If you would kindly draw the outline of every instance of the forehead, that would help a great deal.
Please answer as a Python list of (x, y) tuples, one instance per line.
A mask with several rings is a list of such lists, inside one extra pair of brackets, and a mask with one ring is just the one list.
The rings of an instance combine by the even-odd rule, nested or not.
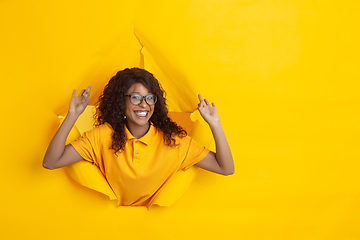
[(142, 83), (136, 83), (132, 85), (131, 85), (127, 92), (127, 94), (131, 94), (132, 93), (137, 92), (143, 95), (145, 95), (151, 92), (150, 91), (150, 90), (145, 87)]

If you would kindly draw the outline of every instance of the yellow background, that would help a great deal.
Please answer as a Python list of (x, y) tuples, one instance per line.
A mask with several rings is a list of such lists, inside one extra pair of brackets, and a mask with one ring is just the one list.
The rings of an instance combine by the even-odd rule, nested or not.
[[(113, 0), (91, 1), (1, 0), (0, 7), (1, 148), (1, 206), (0, 239), (7, 239), (278, 239), (360, 239), (360, 150), (359, 146), (360, 124), (359, 100), (360, 88), (360, 36), (359, 1), (304, 0), (300, 1), (272, 0), (251, 0), (117, 1)], [(83, 187), (73, 181), (63, 169), (49, 171), (42, 168), (41, 163), (48, 144), (58, 126), (57, 115), (65, 115), (72, 90), (93, 86), (91, 104), (94, 104), (105, 83), (119, 70), (140, 65), (140, 44), (134, 32), (143, 46), (145, 68), (154, 73), (167, 91), (171, 111), (192, 112), (197, 106), (197, 92), (216, 103), (232, 150), (236, 166), (236, 175), (224, 177), (202, 171), (183, 198), (170, 208), (118, 208), (106, 196)]]

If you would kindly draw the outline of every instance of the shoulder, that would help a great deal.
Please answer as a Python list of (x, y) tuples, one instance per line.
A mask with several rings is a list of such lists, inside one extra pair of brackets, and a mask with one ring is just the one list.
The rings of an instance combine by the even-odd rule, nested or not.
[(179, 137), (181, 136), (176, 136), (175, 139), (177, 144), (189, 144), (192, 140), (192, 138), (190, 136), (186, 135), (187, 136)]
[(102, 124), (97, 127), (95, 128), (97, 128), (99, 132), (106, 133), (112, 133), (114, 131), (110, 124), (109, 123), (105, 123), (103, 124)]
[(95, 138), (106, 137), (110, 135), (111, 137), (111, 134), (113, 131), (112, 127), (107, 123), (103, 124), (102, 124), (90, 130), (83, 133), (82, 136), (82, 137)]
[(196, 147), (194, 148), (200, 147), (198, 143), (192, 138), (189, 136), (187, 135), (183, 137), (176, 137), (176, 145), (179, 149), (181, 151), (188, 151), (189, 148)]
[(99, 134), (108, 134), (113, 132), (114, 131), (110, 124), (106, 123), (102, 124), (98, 126), (97, 126), (88, 132), (91, 132)]
[(190, 136), (186, 135), (188, 136), (186, 136), (182, 138), (177, 138), (177, 140), (178, 146), (181, 151), (201, 151), (206, 150), (206, 147), (199, 143), (194, 139)]

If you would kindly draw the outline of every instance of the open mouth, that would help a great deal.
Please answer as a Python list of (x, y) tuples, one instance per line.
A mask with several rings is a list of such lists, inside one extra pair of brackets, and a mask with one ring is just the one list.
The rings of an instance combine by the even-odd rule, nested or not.
[(147, 117), (148, 113), (148, 111), (134, 111), (135, 114), (139, 117)]

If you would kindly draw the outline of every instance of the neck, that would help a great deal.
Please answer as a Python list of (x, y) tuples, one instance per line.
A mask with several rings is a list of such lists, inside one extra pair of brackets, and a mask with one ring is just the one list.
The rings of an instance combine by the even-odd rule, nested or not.
[(144, 136), (148, 131), (150, 127), (150, 125), (148, 122), (146, 125), (142, 126), (137, 126), (139, 125), (133, 126), (132, 125), (127, 123), (126, 125), (131, 134), (137, 139), (138, 139)]

